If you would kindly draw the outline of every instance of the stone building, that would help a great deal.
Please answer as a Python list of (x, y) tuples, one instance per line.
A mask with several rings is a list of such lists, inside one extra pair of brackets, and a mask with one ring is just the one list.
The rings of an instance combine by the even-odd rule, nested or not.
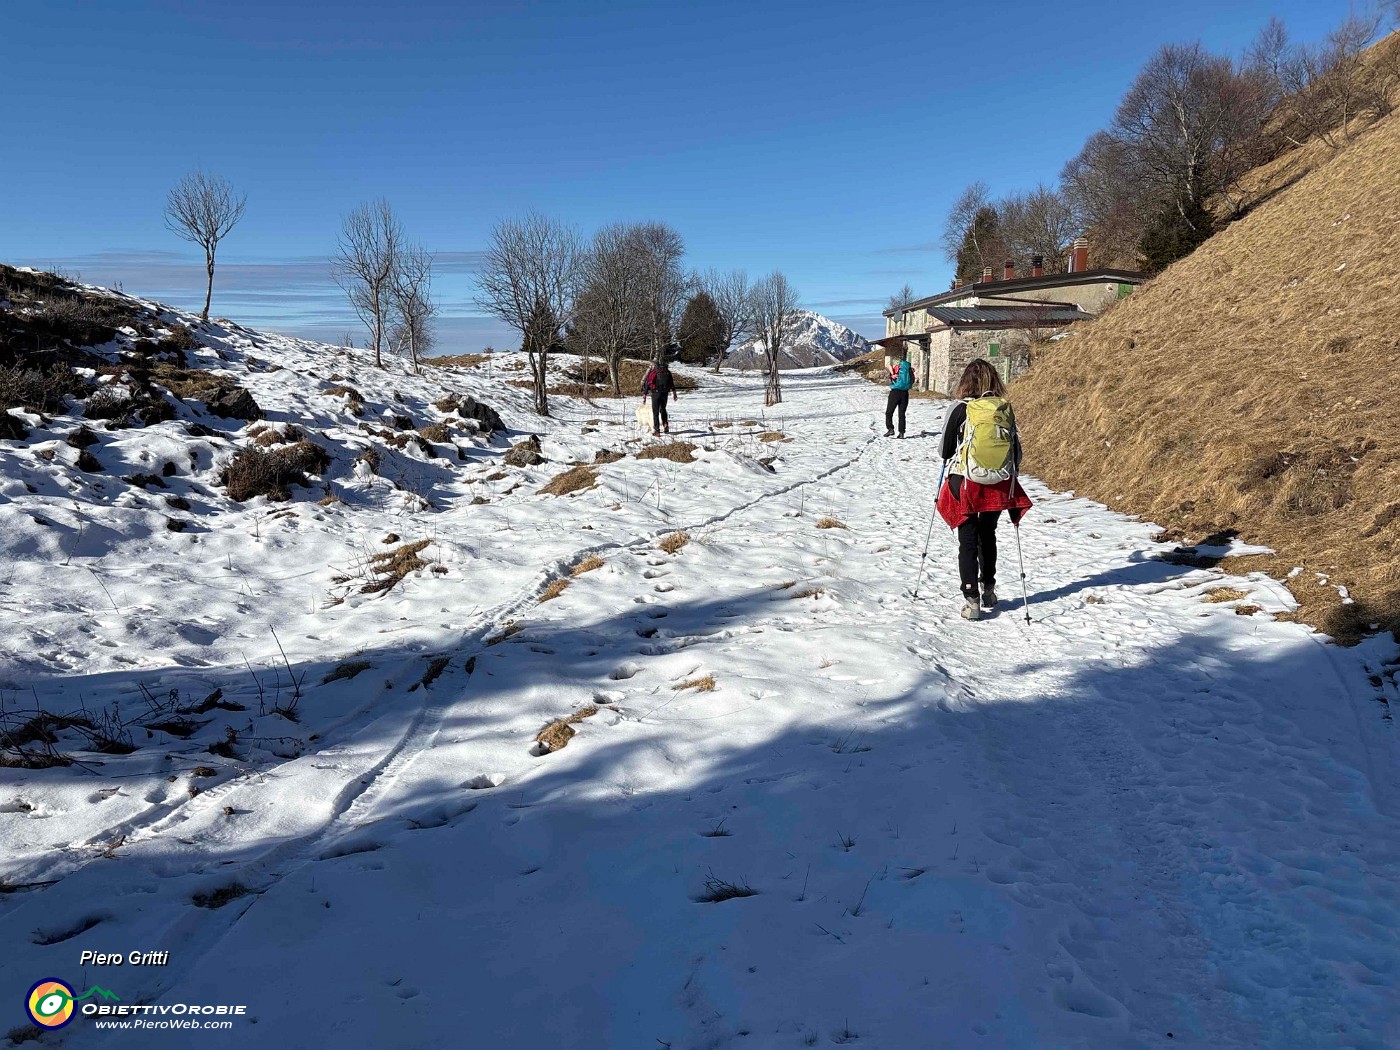
[(1070, 253), (1065, 274), (1045, 274), (1042, 257), (1033, 257), (1030, 276), (1016, 277), (1014, 262), (1005, 262), (1002, 279), (994, 281), (991, 268), (984, 269), (981, 280), (915, 301), (898, 310), (886, 311), (886, 337), (875, 342), (884, 348), (886, 366), (909, 359), (917, 375), (917, 389), (950, 392), (967, 363), (979, 357), (988, 358), (1008, 381), (1028, 365), (1031, 346), (1080, 321), (1090, 319), (1129, 294), (1146, 276), (1138, 271), (1088, 268), (1088, 242), (1079, 238)]

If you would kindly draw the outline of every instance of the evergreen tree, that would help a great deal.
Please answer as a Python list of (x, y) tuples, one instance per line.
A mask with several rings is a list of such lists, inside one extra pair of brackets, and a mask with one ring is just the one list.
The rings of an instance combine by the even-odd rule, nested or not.
[(979, 208), (963, 239), (956, 256), (956, 274), (959, 284), (973, 283), (981, 278), (983, 270), (988, 265), (996, 267), (1005, 253), (999, 231), (999, 218), (995, 209), (989, 206)]
[(724, 321), (714, 300), (708, 292), (702, 290), (689, 300), (682, 315), (678, 331), (679, 351), (677, 358), (680, 362), (695, 365), (703, 365), (715, 359), (724, 349)]
[(1169, 201), (1149, 221), (1139, 244), (1139, 250), (1150, 272), (1159, 272), (1173, 262), (1190, 254), (1214, 232), (1214, 218), (1203, 205), (1199, 194), (1178, 194), (1176, 200)]

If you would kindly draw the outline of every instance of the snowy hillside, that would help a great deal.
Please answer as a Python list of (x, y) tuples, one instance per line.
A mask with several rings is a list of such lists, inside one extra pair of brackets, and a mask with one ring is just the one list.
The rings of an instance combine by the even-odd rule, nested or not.
[[(871, 347), (865, 339), (847, 327), (813, 311), (802, 310), (797, 313), (789, 338), (785, 340), (780, 357), (780, 369), (806, 368), (840, 363), (867, 353)], [(741, 369), (759, 368), (763, 366), (764, 356), (760, 341), (754, 338), (733, 350), (725, 360), (726, 366)]]
[[(1012, 532), (1002, 526), (1002, 603), (981, 623), (958, 618), (954, 535), (938, 527), (920, 580), (942, 405), (913, 405), (910, 441), (881, 439), (884, 391), (854, 376), (808, 371), (784, 379), (785, 402), (763, 413), (760, 376), (681, 369), (702, 384), (671, 405), (673, 439), (657, 442), (636, 429), (636, 402), (553, 398), (554, 418), (531, 416), (515, 353), (407, 374), (344, 349), (259, 333), (120, 297), (127, 322), (88, 362), (94, 387), (43, 412), (11, 409), (0, 455), (0, 985), (11, 990), (9, 1044), (72, 1047), (673, 1047), (1392, 1047), (1400, 1027), (1400, 759), (1392, 728), (1398, 648), (1386, 637), (1343, 651), (1293, 621), (1288, 590), (1251, 569), (1248, 547), (1170, 553), (1152, 525), (1028, 481), (1036, 506), (1021, 528), (1032, 624), (1024, 622)], [(103, 1005), (243, 1004), (227, 1031), (117, 1030), (86, 1014), (52, 1034), (24, 1024), (19, 994), (45, 976), (114, 993)], [(169, 951), (168, 966), (94, 966), (81, 951)], [(245, 468), (290, 449), (268, 478)], [(262, 478), (271, 497), (238, 489)]]

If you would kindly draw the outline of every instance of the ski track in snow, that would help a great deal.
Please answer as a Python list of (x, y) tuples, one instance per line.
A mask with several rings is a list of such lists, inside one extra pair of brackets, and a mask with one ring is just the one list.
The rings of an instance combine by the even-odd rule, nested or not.
[[(229, 1033), (112, 1033), (71, 1026), (62, 1045), (245, 1045), (251, 1035), (280, 1046), (676, 1047), (855, 1045), (885, 1047), (1382, 1047), (1400, 1044), (1400, 868), (1394, 736), (1366, 670), (1395, 657), (1383, 641), (1337, 651), (1298, 626), (1201, 600), (1207, 589), (1229, 582), (1267, 610), (1285, 607), (1276, 584), (1156, 561), (1151, 527), (1030, 482), (1037, 505), (1022, 531), (1034, 624), (1023, 622), (1012, 530), (1003, 522), (997, 614), (971, 625), (958, 619), (954, 537), (937, 526), (919, 601), (910, 598), (929, 513), (940, 405), (910, 406), (922, 440), (876, 439), (881, 390), (827, 373), (786, 374), (779, 475), (727, 474), (727, 460), (657, 469), (659, 510), (638, 499), (605, 520), (615, 489), (566, 500), (518, 496), (519, 514), (556, 515), (566, 534), (489, 564), (495, 602), (415, 644), (365, 654), (377, 684), (346, 691), (353, 702), (299, 758), (251, 767), (188, 799), (172, 799), (162, 776), (145, 776), (146, 808), (113, 825), (83, 824), (86, 847), (25, 856), (8, 874), (53, 886), (0, 896), (7, 987), (52, 973), (111, 986), (127, 1001), (247, 1002), (254, 1019)], [(723, 376), (677, 406), (693, 418), (741, 418), (759, 395), (761, 380)], [(76, 971), (77, 950), (169, 949), (170, 968)], [(72, 769), (0, 780), (0, 821), (36, 819), (2, 805), (10, 793), (42, 800), (44, 784), (99, 786)], [(445, 541), (488, 553), (501, 525), (463, 510), (438, 516)], [(532, 754), (537, 729), (590, 703), (602, 705), (559, 753)], [(542, 604), (543, 588), (592, 553), (606, 562)], [(193, 906), (190, 896), (237, 882), (252, 891), (215, 910)], [(697, 902), (710, 877), (758, 892), (718, 903)], [(434, 652), (453, 659), (434, 685), (406, 692)], [(671, 556), (655, 540), (681, 528), (691, 541)], [(412, 580), (393, 612), (417, 615)], [(676, 687), (713, 674), (713, 692)], [(511, 619), (523, 629), (488, 646)]]

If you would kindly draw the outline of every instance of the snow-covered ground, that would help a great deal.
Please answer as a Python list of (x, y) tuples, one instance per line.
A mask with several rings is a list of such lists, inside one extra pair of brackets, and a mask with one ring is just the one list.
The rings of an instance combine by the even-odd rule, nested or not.
[[(285, 369), (243, 377), (276, 420), (308, 411), (296, 377), (340, 368), (376, 412), (407, 404), (424, 413), (444, 382), (496, 405), (513, 428), (539, 430), (548, 464), (501, 469), (503, 445), (463, 439), (461, 461), (403, 455), (398, 482), (351, 467), (358, 426), (327, 410), (337, 504), (230, 505), (211, 491), (216, 449), (169, 484), (194, 502), (195, 529), (167, 532), (158, 493), (69, 491), (73, 480), (26, 446), (0, 442), (7, 486), (0, 495), (6, 579), (0, 662), (7, 705), (95, 711), (119, 699), (122, 718), (176, 692), (182, 703), (223, 692), (186, 739), (138, 728), (131, 755), (78, 754), (82, 765), (0, 774), (0, 975), (14, 1002), (43, 976), (112, 989), (125, 1003), (242, 1003), (249, 1011), (230, 1031), (99, 1031), (83, 1018), (43, 1043), (68, 1046), (473, 1047), (1291, 1047), (1400, 1046), (1400, 780), (1392, 722), (1394, 643), (1379, 639), (1347, 651), (1270, 614), (1291, 604), (1281, 585), (1163, 562), (1153, 527), (1031, 484), (1038, 505), (1022, 529), (1032, 624), (1024, 623), (1011, 530), (1002, 525), (1001, 607), (979, 624), (958, 619), (953, 537), (937, 526), (918, 599), (911, 598), (929, 519), (941, 405), (913, 405), (910, 441), (884, 440), (879, 387), (819, 370), (784, 376), (785, 403), (763, 415), (760, 377), (723, 374), (673, 405), (673, 431), (700, 446), (695, 464), (628, 458), (599, 467), (599, 486), (560, 498), (535, 491), (574, 460), (639, 448), (628, 402), (598, 407), (558, 398), (555, 421), (537, 421), (500, 371), (381, 377), (310, 344), (259, 343)], [(382, 596), (357, 590), (386, 533), (429, 541), (424, 568)], [(159, 465), (160, 428), (124, 432), (102, 456)], [(169, 951), (165, 967), (79, 967), (79, 951)], [(562, 749), (546, 754), (534, 737), (548, 722), (596, 707)], [(296, 680), (302, 683), (294, 721), (281, 714)], [(677, 530), (689, 540), (672, 554), (657, 545)]]

